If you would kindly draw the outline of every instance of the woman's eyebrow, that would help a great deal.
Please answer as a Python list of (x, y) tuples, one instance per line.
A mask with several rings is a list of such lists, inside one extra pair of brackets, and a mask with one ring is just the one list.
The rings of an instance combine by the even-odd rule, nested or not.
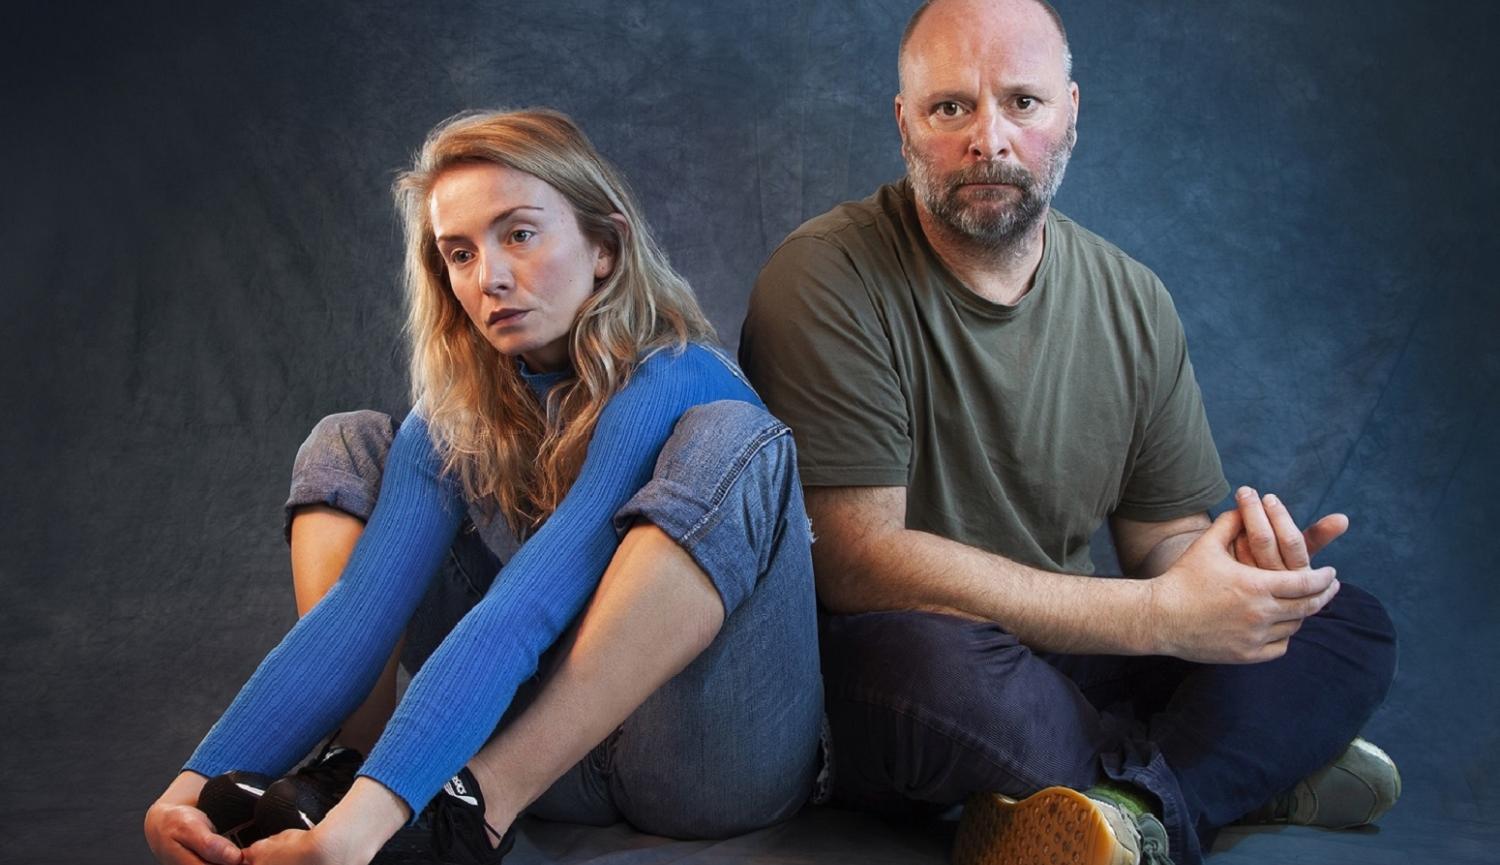
[[(533, 210), (545, 212), (545, 208), (539, 205), (531, 205), (524, 204), (511, 207), (499, 213), (488, 224), (492, 226), (509, 218), (519, 210)], [(465, 239), (463, 235), (451, 234), (444, 234), (436, 237), (437, 243)]]

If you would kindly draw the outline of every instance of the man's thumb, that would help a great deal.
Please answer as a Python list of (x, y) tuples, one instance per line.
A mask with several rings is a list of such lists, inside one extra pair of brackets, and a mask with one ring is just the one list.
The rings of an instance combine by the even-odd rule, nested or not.
[(1243, 524), (1238, 509), (1230, 508), (1219, 515), (1213, 522), (1204, 537), (1213, 543), (1228, 550), (1242, 530)]

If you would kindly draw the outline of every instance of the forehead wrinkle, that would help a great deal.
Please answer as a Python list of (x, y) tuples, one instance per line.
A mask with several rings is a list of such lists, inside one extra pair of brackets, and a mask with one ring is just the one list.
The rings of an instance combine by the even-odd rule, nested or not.
[(906, 96), (922, 104), (952, 98), (967, 100), (998, 96), (1003, 97), (1018, 93), (1055, 97), (1064, 88), (1060, 81), (1050, 80), (1044, 71), (1050, 60), (1027, 63), (1022, 57), (1003, 60), (973, 60), (961, 58), (939, 58), (914, 70), (907, 83)]

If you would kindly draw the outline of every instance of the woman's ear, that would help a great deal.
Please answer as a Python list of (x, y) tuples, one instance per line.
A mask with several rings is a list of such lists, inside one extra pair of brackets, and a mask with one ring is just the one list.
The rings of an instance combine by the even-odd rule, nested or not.
[(603, 280), (609, 277), (613, 272), (623, 247), (629, 236), (629, 226), (624, 216), (618, 213), (612, 213), (609, 218), (616, 224), (616, 234), (612, 244), (607, 242), (598, 245), (596, 249), (595, 276), (597, 280)]

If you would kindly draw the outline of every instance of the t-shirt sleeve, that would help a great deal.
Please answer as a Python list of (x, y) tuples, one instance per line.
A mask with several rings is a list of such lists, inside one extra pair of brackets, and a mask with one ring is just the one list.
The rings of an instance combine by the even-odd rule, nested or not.
[(1184, 331), (1168, 293), (1157, 283), (1154, 319), (1155, 365), (1144, 400), (1147, 410), (1140, 443), (1114, 515), (1143, 522), (1160, 522), (1202, 512), (1222, 499), (1229, 492), (1187, 349)]
[(906, 396), (900, 385), (885, 325), (868, 292), (864, 277), (842, 249), (818, 237), (793, 237), (774, 252), (756, 281), (740, 342), (740, 363), (771, 411), (791, 428), (798, 447), (800, 478), (808, 486), (906, 486), (912, 445)]

